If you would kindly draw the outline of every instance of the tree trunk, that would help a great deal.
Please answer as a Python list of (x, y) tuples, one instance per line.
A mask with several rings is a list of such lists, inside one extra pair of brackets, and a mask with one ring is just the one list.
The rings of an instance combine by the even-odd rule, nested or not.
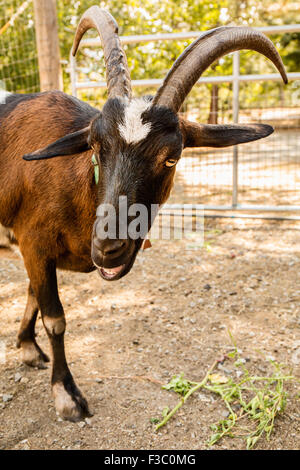
[(38, 57), (40, 81), (40, 87), (41, 91), (46, 91), (56, 89), (62, 90), (63, 86), (60, 62), (60, 55), (58, 37), (58, 28), (57, 19), (56, 0), (34, 0), (34, 5), (35, 23)]

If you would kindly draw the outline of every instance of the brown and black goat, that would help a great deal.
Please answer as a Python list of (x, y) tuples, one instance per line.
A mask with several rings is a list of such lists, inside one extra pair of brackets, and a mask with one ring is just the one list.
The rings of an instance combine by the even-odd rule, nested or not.
[[(185, 147), (225, 147), (266, 137), (274, 131), (270, 126), (261, 124), (244, 126), (234, 125), (209, 125), (193, 123), (183, 119), (178, 113), (186, 97), (203, 72), (218, 58), (235, 50), (248, 49), (262, 53), (274, 63), (286, 83), (287, 79), (280, 56), (270, 40), (261, 33), (246, 27), (221, 27), (207, 32), (193, 42), (175, 62), (155, 96), (136, 99), (132, 98), (130, 77), (126, 57), (121, 47), (115, 22), (109, 13), (95, 6), (87, 10), (81, 19), (76, 34), (73, 50), (75, 54), (82, 36), (89, 28), (96, 28), (102, 40), (107, 73), (108, 99), (101, 111), (73, 97), (58, 91), (23, 95), (6, 93), (2, 98), (0, 109), (0, 223), (11, 230), (19, 246), (30, 281), (27, 306), (18, 337), (18, 346), (22, 348), (23, 361), (29, 365), (41, 367), (48, 358), (37, 344), (34, 331), (38, 310), (50, 341), (53, 365), (52, 372), (52, 388), (57, 410), (63, 418), (75, 421), (89, 415), (88, 404), (75, 384), (68, 366), (64, 349), (65, 316), (58, 294), (56, 268), (84, 272), (97, 270), (103, 279), (116, 280), (128, 273), (143, 242), (143, 236), (136, 239), (124, 236), (102, 237), (99, 227), (103, 225), (103, 214), (96, 210), (102, 204), (111, 204), (119, 213), (119, 196), (127, 196), (128, 205), (139, 203), (150, 209), (151, 204), (161, 205), (168, 197), (172, 186), (176, 165)], [(99, 166), (99, 182), (95, 180), (92, 158), (93, 153)]]

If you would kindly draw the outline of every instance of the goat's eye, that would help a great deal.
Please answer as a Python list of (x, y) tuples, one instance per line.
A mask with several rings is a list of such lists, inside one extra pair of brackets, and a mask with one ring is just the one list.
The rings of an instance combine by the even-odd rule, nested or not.
[(176, 166), (177, 160), (173, 159), (167, 159), (165, 162), (165, 166), (168, 167), (173, 167), (175, 164)]

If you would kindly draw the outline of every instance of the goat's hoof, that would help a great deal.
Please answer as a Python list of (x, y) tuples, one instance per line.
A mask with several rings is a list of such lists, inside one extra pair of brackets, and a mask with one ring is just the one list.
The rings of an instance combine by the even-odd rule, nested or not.
[(66, 389), (62, 382), (58, 382), (53, 385), (53, 393), (55, 400), (55, 405), (56, 409), (59, 414), (63, 419), (68, 420), (74, 422), (80, 421), (87, 417), (91, 417), (92, 415), (89, 410), (87, 401), (82, 395), (80, 391), (72, 380), (71, 382), (67, 384)]
[(22, 348), (22, 362), (27, 365), (31, 367), (36, 367), (39, 369), (45, 369), (46, 367), (45, 362), (49, 362), (49, 358), (41, 349), (38, 345), (37, 343), (26, 341), (28, 342), (22, 342), (21, 344), (17, 344), (17, 346)]

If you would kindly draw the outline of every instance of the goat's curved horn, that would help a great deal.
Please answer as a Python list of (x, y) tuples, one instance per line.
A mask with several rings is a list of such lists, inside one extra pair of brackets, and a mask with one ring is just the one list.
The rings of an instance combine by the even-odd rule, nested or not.
[(106, 11), (101, 9), (97, 6), (92, 6), (82, 16), (78, 25), (74, 40), (72, 51), (73, 57), (76, 54), (81, 38), (88, 29), (95, 28), (98, 32), (100, 36), (104, 52), (104, 58), (106, 66), (106, 76), (109, 98), (113, 98), (117, 96), (124, 96), (130, 99), (132, 95), (130, 75), (128, 67), (126, 55), (122, 48), (118, 34), (118, 26), (114, 18)]
[(186, 97), (203, 72), (215, 61), (224, 55), (237, 50), (248, 49), (256, 51), (264, 55), (272, 61), (280, 73), (285, 83), (288, 81), (284, 67), (280, 56), (272, 42), (263, 34), (257, 31), (247, 27), (228, 27), (224, 26), (208, 31), (202, 35), (189, 46), (179, 57), (175, 62), (166, 77), (162, 85), (155, 96), (153, 101), (153, 105), (165, 106), (171, 109), (177, 114)]

